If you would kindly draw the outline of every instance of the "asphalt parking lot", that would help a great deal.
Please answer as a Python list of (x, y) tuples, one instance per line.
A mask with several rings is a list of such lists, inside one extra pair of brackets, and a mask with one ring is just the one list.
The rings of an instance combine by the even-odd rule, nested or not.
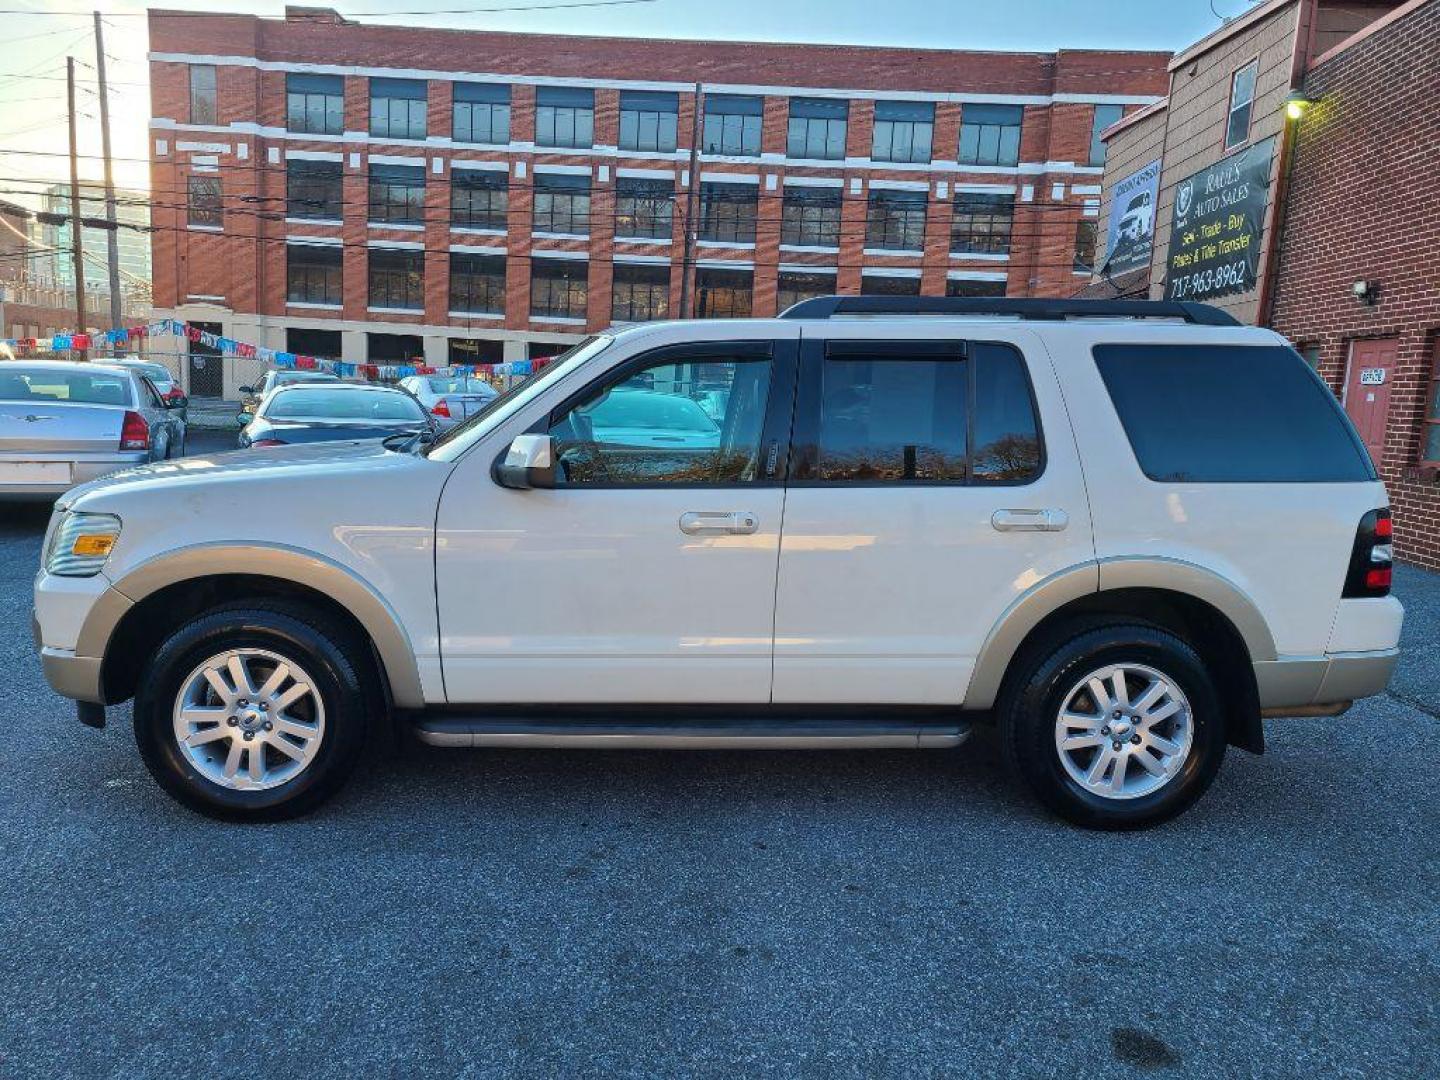
[[(1391, 692), (1337, 719), (1271, 722), (1263, 759), (1232, 751), (1211, 794), (1184, 818), (1154, 832), (1126, 835), (1087, 834), (1044, 817), (1003, 776), (993, 744), (981, 737), (958, 753), (410, 752), (364, 773), (313, 818), (277, 826), (229, 827), (194, 816), (162, 795), (139, 764), (124, 708), (102, 733), (86, 729), (45, 685), (29, 639), (30, 590), (46, 512), (0, 505), (0, 1076), (361, 1075), (546, 1076), (1369, 1075), (1435, 1077), (1440, 1062), (1440, 576), (1401, 566), (1396, 589), (1409, 608), (1405, 657)], [(229, 432), (192, 438), (194, 451), (234, 439)]]

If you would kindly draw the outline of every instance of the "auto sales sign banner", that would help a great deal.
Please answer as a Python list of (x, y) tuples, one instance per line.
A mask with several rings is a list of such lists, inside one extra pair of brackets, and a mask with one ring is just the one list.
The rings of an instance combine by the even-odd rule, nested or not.
[(1268, 201), (1271, 166), (1276, 141), (1273, 137), (1230, 156), (1180, 182), (1176, 187), (1168, 257), (1167, 300), (1196, 301), (1251, 291), (1257, 285), (1264, 215)]
[(1149, 266), (1153, 246), (1155, 210), (1162, 162), (1157, 159), (1116, 183), (1111, 192), (1105, 270), (1113, 276)]

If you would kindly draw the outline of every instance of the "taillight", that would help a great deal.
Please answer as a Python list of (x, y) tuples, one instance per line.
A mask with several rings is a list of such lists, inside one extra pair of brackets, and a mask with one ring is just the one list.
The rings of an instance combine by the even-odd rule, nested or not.
[(127, 411), (124, 416), (120, 440), (120, 450), (148, 450), (150, 446), (150, 434), (148, 422), (139, 413), (132, 411)]
[(451, 418), (451, 412), (447, 400), (441, 397), (430, 410), (433, 415), (447, 418)]
[(275, 439), (259, 439), (253, 441), (249, 444), (251, 448), (266, 448), (287, 445), (283, 441)]
[(1359, 525), (1342, 596), (1346, 598), (1378, 597), (1388, 595), (1391, 589), (1393, 573), (1393, 523), (1390, 509), (1377, 509), (1366, 514)]

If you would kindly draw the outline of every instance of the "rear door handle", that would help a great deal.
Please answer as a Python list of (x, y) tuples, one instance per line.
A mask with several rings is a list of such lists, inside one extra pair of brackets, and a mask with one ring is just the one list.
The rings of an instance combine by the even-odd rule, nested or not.
[(758, 517), (752, 512), (735, 511), (737, 512), (686, 512), (681, 515), (679, 521), (680, 530), (688, 535), (700, 536), (743, 535), (756, 533), (758, 526)]
[(1060, 509), (1001, 509), (993, 514), (991, 520), (993, 528), (1002, 532), (1056, 532), (1064, 530), (1068, 524), (1068, 514)]

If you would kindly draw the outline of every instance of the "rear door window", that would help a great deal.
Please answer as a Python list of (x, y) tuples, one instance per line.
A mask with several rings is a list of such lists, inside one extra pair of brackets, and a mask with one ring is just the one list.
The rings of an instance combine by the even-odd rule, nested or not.
[(1024, 483), (1038, 475), (1042, 464), (1040, 429), (1022, 356), (1011, 346), (992, 343), (914, 341), (829, 341), (811, 381), (818, 379), (818, 416), (807, 417), (816, 429), (798, 455), (796, 480), (870, 485)]
[(1375, 480), (1374, 467), (1332, 392), (1293, 350), (1282, 346), (1253, 346), (1113, 344), (1094, 348), (1095, 361), (1143, 472), (1153, 481), (1221, 483), (1345, 482)]

